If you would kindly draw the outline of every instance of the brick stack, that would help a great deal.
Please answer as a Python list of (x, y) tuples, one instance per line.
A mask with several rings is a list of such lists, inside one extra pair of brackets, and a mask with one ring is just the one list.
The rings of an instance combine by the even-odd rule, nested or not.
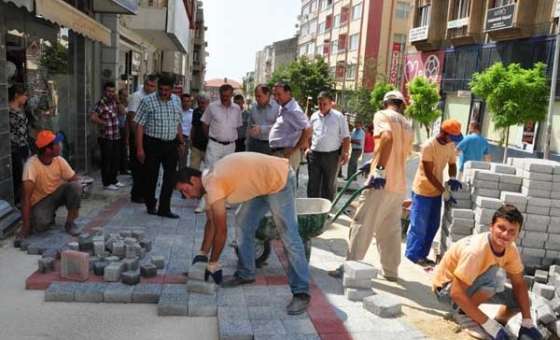
[(198, 262), (190, 267), (188, 274), (188, 279), (186, 287), (187, 291), (191, 293), (195, 293), (209, 295), (216, 295), (217, 285), (213, 281), (211, 277), (209, 277), (208, 281), (205, 281), (205, 275), (207, 266), (207, 262)]
[(372, 266), (363, 262), (351, 261), (346, 261), (344, 264), (344, 271), (343, 284), (345, 297), (352, 301), (361, 301), (367, 297), (375, 294), (372, 288), (373, 284), (373, 280), (377, 275), (377, 270)]
[(469, 235), (472, 235), (475, 224), (475, 216), (474, 212), (470, 209), (452, 209), (451, 215), (452, 219), (449, 229), (451, 241), (455, 242)]

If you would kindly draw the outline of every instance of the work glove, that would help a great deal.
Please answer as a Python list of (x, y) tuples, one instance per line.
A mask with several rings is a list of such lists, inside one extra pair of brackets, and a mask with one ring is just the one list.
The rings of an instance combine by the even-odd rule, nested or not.
[(457, 191), (463, 188), (462, 183), (455, 178), (456, 177), (451, 177), (447, 183), (447, 184), (451, 190), (452, 191)]
[(366, 163), (359, 168), (359, 171), (363, 173), (364, 174), (368, 174), (370, 173), (371, 165), (371, 161), (370, 161)]
[(449, 204), (457, 204), (457, 203), (456, 199), (452, 196), (450, 191), (447, 189), (443, 192), (442, 197), (444, 201), (445, 202)]
[(379, 166), (378, 166), (366, 185), (368, 188), (372, 188), (376, 190), (384, 189), (386, 182), (385, 173), (385, 169)]
[(507, 333), (501, 324), (499, 324), (496, 320), (489, 318), (486, 322), (481, 325), (482, 327), (488, 334), (492, 340), (508, 340), (509, 338)]
[(532, 320), (530, 319), (523, 319), (521, 325), (518, 335), (518, 339), (521, 340), (542, 340), (543, 338), (542, 334), (540, 332), (534, 324)]

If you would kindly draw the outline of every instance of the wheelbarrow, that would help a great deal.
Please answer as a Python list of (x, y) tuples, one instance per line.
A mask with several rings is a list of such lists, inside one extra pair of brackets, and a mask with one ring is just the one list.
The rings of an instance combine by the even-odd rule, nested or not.
[[(356, 173), (349, 177), (344, 187), (339, 191), (332, 204), (333, 209), (339, 201), (355, 179), (358, 177), (365, 174), (369, 174), (371, 165), (371, 161), (363, 165), (358, 169)], [(359, 188), (359, 189), (354, 191), (349, 198), (343, 205), (335, 214), (331, 221), (332, 222), (336, 221), (338, 218), (346, 209), (364, 190), (368, 188), (368, 186), (364, 185)]]
[[(304, 244), (306, 258), (309, 263), (311, 249), (311, 238), (318, 236), (322, 233), (328, 218), (332, 206), (330, 201), (322, 198), (296, 198), (296, 206), (299, 229), (299, 232)], [(267, 214), (261, 221), (256, 233), (256, 263), (257, 267), (261, 267), (265, 263), (269, 256), (271, 251), (271, 240), (275, 239), (279, 239), (279, 234), (276, 228), (271, 214)]]

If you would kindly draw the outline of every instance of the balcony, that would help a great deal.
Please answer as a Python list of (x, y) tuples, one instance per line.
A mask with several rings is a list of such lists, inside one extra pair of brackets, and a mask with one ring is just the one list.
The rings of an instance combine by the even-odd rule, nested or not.
[(134, 30), (150, 43), (162, 50), (167, 51), (178, 51), (183, 53), (187, 53), (190, 44), (191, 34), (189, 29), (190, 25), (185, 6), (182, 0), (168, 0), (166, 6), (145, 6), (141, 1), (141, 6), (138, 10), (137, 15), (128, 18), (128, 27)]
[(446, 21), (448, 9), (447, 1), (433, 1), (431, 5), (418, 6), (418, 2), (414, 10), (415, 15), (414, 26), (409, 32), (409, 41), (418, 51), (428, 51), (440, 48), (446, 33)]
[(457, 18), (452, 18), (457, 16), (457, 2), (450, 1), (449, 5), (448, 14), (449, 19), (447, 23), (446, 34), (446, 39), (450, 41), (455, 46), (471, 44), (482, 42), (483, 39), (482, 28), (484, 13), (484, 6), (482, 1), (471, 1), (469, 11), (465, 17)]
[(487, 9), (485, 25), (485, 30), (491, 39), (497, 41), (525, 38), (531, 36), (538, 5), (536, 1), (530, 0), (519, 0), (516, 2), (505, 6)]

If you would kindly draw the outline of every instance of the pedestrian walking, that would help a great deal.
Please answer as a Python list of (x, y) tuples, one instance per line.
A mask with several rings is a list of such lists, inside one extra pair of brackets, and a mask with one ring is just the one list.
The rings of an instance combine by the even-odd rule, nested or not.
[[(462, 185), (456, 178), (457, 172), (455, 143), (459, 143), (461, 136), (461, 123), (453, 118), (443, 122), (438, 135), (426, 141), (422, 146), (419, 166), (414, 179), (411, 197), (412, 203), (410, 214), (410, 227), (408, 232), (405, 256), (411, 261), (422, 266), (433, 266), (435, 262), (427, 258), (434, 238), (440, 225), (442, 200), (452, 201), (451, 192), (460, 189)], [(443, 180), (443, 170), (448, 166), (449, 180), (446, 184)]]
[(153, 75), (149, 75), (145, 80), (142, 88), (132, 94), (129, 100), (127, 109), (128, 113), (127, 120), (130, 127), (129, 150), (130, 156), (130, 168), (132, 176), (131, 201), (140, 204), (144, 203), (145, 187), (145, 182), (146, 178), (143, 164), (139, 162), (136, 156), (137, 151), (136, 144), (136, 133), (137, 125), (134, 119), (140, 102), (144, 97), (153, 93), (157, 87), (157, 76)]
[(183, 168), (187, 166), (189, 146), (190, 142), (190, 137), (192, 126), (193, 113), (192, 104), (192, 96), (187, 93), (181, 95), (182, 115), (181, 127), (182, 129), (183, 139), (185, 143), (184, 153), (179, 154), (179, 158), (178, 165), (179, 169)]
[(219, 284), (222, 280), (222, 270), (219, 263), (219, 259), (227, 238), (227, 222), (226, 203), (233, 204), (241, 203), (235, 217), (235, 225), (241, 229), (238, 246), (239, 260), (236, 272), (232, 278), (222, 282), (225, 288), (234, 287), (255, 282), (256, 275), (255, 260), (255, 232), (265, 214), (270, 212), (274, 220), (283, 226), (278, 229), (288, 257), (288, 281), (293, 297), (287, 308), (287, 313), (291, 315), (302, 314), (310, 303), (309, 283), (310, 277), (308, 264), (305, 255), (304, 245), (299, 232), (295, 202), (296, 198), (296, 184), (295, 173), (290, 167), (287, 159), (251, 152), (242, 152), (228, 155), (217, 161), (212, 168), (203, 174), (198, 170), (186, 168), (179, 172), (176, 188), (189, 198), (201, 198), (205, 193), (207, 219), (203, 242), (199, 253), (192, 262), (207, 262), (207, 277)]
[[(172, 92), (174, 85), (174, 80), (171, 75), (163, 75), (158, 79), (158, 92), (145, 96), (141, 101), (134, 120), (137, 124), (136, 139), (138, 161), (145, 165), (146, 183), (144, 200), (149, 214), (172, 218), (180, 218), (172, 212), (170, 205), (178, 159), (178, 153), (184, 152), (185, 144), (181, 127), (182, 111), (178, 101), (173, 97)], [(155, 195), (160, 166), (163, 166), (163, 178), (158, 209), (156, 210), (157, 201)]]
[(371, 161), (373, 157), (374, 153), (375, 143), (374, 136), (374, 128), (373, 124), (368, 124), (367, 128), (365, 132), (363, 147), (363, 152), (361, 157), (360, 158), (360, 162), (361, 166)]
[(292, 92), (291, 87), (286, 83), (280, 82), (275, 85), (274, 90), (275, 100), (281, 107), (277, 118), (271, 129), (269, 136), (270, 147), (273, 154), (279, 157), (289, 158), (292, 169), (297, 170), (302, 159), (302, 150), (309, 149), (309, 143), (312, 132), (308, 119), (297, 102), (292, 96)]
[(207, 108), (209, 104), (209, 98), (204, 94), (199, 94), (197, 97), (197, 106), (193, 112), (192, 124), (190, 140), (191, 147), (190, 160), (190, 167), (199, 170), (201, 169), (201, 164), (204, 159), (208, 142), (208, 138), (205, 133), (201, 119), (204, 112)]
[(461, 178), (464, 170), (464, 164), (469, 161), (483, 161), (491, 162), (491, 156), (489, 153), (489, 145), (487, 139), (481, 135), (480, 124), (475, 121), (471, 121), (469, 125), (469, 134), (456, 146), (460, 154), (459, 159), (459, 178)]
[(115, 82), (106, 82), (103, 87), (103, 95), (96, 105), (90, 116), (92, 122), (98, 125), (99, 129), (98, 142), (101, 153), (101, 171), (102, 183), (105, 190), (117, 190), (125, 185), (118, 181), (117, 176), (119, 171), (121, 139), (118, 119), (119, 111), (116, 94)]
[(306, 152), (308, 163), (308, 172), (309, 176), (307, 191), (307, 197), (317, 197), (323, 198), (333, 201), (336, 193), (336, 178), (339, 166), (344, 165), (348, 162), (350, 145), (350, 135), (347, 121), (344, 115), (340, 112), (333, 109), (334, 99), (330, 93), (323, 91), (318, 96), (319, 110), (311, 115), (310, 124), (312, 128), (312, 140), (310, 149)]
[(121, 174), (126, 175), (130, 174), (129, 169), (129, 152), (130, 126), (128, 122), (127, 116), (128, 98), (128, 88), (121, 88), (118, 92), (118, 116), (120, 139), (120, 153), (119, 169)]
[[(387, 280), (394, 281), (398, 280), (398, 269), (401, 259), (401, 226), (402, 204), (406, 194), (406, 161), (412, 149), (413, 135), (412, 125), (403, 115), (405, 108), (404, 96), (398, 91), (390, 91), (383, 97), (384, 110), (378, 111), (374, 117), (375, 137), (378, 141), (379, 147), (372, 164), (367, 184), (368, 188), (362, 193), (350, 227), (349, 246), (346, 259), (358, 261), (363, 260), (375, 234), (377, 248), (379, 252), (383, 275)], [(335, 277), (342, 277), (343, 271), (343, 265), (334, 270), (328, 274)]]
[(9, 88), (9, 111), (10, 143), (14, 197), (14, 202), (19, 205), (22, 194), (22, 177), (24, 165), (30, 154), (29, 135), (29, 121), (25, 109), (28, 98), (28, 92), (22, 85), (16, 84)]
[(235, 95), (233, 100), (235, 104), (236, 104), (240, 107), (242, 124), (237, 130), (238, 133), (238, 137), (236, 141), (236, 147), (235, 152), (239, 152), (246, 151), (247, 136), (247, 132), (249, 121), (249, 117), (250, 113), (245, 108), (245, 98), (240, 94)]
[(351, 144), (352, 148), (347, 170), (347, 179), (351, 177), (357, 170), (358, 165), (358, 161), (362, 154), (363, 147), (365, 135), (365, 133), (362, 127), (362, 123), (360, 121), (356, 121), (355, 126), (351, 134)]
[(271, 155), (272, 154), (269, 143), (269, 137), (270, 131), (278, 116), (279, 112), (279, 106), (273, 98), (269, 87), (265, 84), (258, 84), (254, 90), (256, 103), (252, 106), (249, 119), (248, 140), (248, 150), (250, 151), (262, 153)]

